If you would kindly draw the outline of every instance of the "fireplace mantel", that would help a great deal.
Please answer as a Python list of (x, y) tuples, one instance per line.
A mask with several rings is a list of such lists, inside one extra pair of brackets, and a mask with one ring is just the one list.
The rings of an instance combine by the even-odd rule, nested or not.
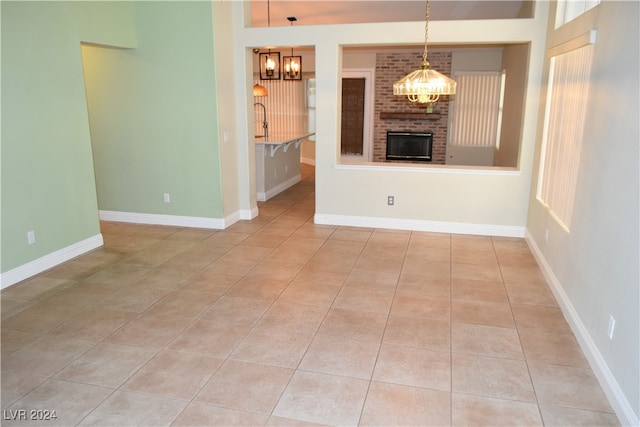
[(404, 119), (417, 120), (440, 120), (440, 112), (425, 113), (427, 112), (399, 112), (381, 111), (380, 114), (380, 119)]

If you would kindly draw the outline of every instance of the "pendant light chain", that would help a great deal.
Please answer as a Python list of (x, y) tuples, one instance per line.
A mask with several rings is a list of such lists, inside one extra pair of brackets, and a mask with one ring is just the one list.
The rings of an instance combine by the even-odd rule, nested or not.
[(425, 17), (426, 15), (425, 24), (425, 41), (423, 53), (423, 62), (428, 62), (427, 59), (427, 48), (428, 32), (430, 16), (430, 4), (429, 0), (427, 0), (426, 3), (426, 10)]

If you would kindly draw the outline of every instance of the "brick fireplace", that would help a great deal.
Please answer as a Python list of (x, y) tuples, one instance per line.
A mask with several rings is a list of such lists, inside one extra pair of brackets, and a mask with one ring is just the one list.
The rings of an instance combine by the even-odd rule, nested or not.
[[(409, 102), (406, 97), (394, 96), (392, 88), (394, 82), (400, 79), (410, 72), (419, 68), (422, 58), (422, 51), (414, 52), (382, 53), (376, 54), (375, 103), (375, 117), (373, 143), (373, 162), (385, 162), (387, 131), (433, 132), (432, 164), (445, 164), (447, 128), (449, 108), (448, 97), (436, 103), (433, 114), (426, 114), (425, 107)], [(451, 63), (451, 52), (434, 52), (429, 54), (428, 59), (432, 68), (450, 77)]]

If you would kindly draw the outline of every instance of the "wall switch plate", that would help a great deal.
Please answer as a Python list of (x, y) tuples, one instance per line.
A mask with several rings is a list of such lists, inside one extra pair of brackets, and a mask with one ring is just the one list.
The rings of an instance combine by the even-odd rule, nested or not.
[(35, 233), (33, 230), (27, 232), (27, 241), (29, 245), (33, 244), (36, 242)]
[(394, 196), (388, 196), (387, 201), (388, 206), (394, 206)]
[(170, 193), (164, 193), (164, 203), (170, 203)]

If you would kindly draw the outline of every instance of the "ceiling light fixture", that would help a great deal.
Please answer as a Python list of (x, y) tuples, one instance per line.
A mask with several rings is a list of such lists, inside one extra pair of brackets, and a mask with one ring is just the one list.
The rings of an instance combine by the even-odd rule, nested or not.
[[(283, 70), (284, 68), (283, 79), (286, 80), (301, 80), (302, 74), (301, 64), (302, 60), (301, 56), (293, 56), (293, 46), (291, 49), (291, 56), (283, 56)], [(294, 17), (287, 17), (291, 24), (292, 27), (294, 22), (298, 20)]]
[(427, 50), (428, 30), (430, 15), (430, 5), (429, 0), (426, 0), (425, 31), (425, 40), (421, 66), (419, 70), (413, 71), (401, 79), (394, 83), (393, 88), (394, 95), (408, 96), (409, 101), (427, 105), (428, 109), (434, 103), (443, 95), (454, 95), (456, 90), (456, 82), (448, 77), (436, 71), (429, 68), (429, 63), (427, 59)]
[[(260, 53), (259, 56), (260, 80), (280, 80), (280, 52), (271, 52), (270, 47), (267, 53)], [(267, 1), (268, 13), (268, 27), (270, 27), (270, 4), (269, 0)]]

